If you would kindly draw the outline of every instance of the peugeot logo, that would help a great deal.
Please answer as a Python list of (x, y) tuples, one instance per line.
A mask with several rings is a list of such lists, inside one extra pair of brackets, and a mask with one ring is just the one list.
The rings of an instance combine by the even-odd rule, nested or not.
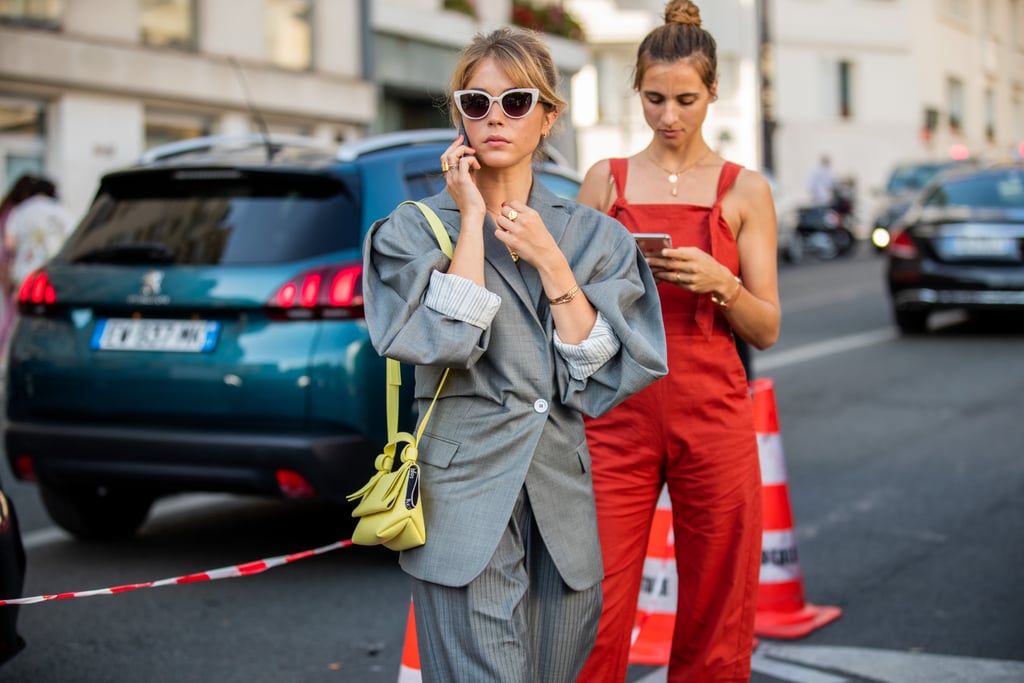
[(143, 284), (142, 289), (143, 296), (155, 296), (160, 294), (162, 282), (164, 278), (164, 273), (160, 271), (150, 271), (143, 275), (142, 280)]
[(142, 277), (141, 293), (127, 296), (127, 303), (135, 305), (166, 305), (170, 303), (170, 297), (161, 293), (164, 274), (162, 271), (148, 271)]

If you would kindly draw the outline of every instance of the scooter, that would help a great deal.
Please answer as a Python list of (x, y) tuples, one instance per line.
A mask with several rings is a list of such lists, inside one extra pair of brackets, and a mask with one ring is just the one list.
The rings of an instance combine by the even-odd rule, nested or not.
[(849, 254), (855, 245), (853, 230), (855, 220), (851, 198), (841, 190), (837, 190), (834, 194), (833, 202), (829, 205), (806, 206), (797, 209), (797, 219), (793, 234), (785, 248), (784, 255), (787, 261), (795, 263), (807, 256), (812, 256), (822, 260), (830, 260)]

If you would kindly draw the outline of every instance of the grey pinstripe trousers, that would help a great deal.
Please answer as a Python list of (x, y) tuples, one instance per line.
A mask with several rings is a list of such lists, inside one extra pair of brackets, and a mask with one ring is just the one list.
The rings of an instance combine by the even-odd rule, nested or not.
[(572, 591), (562, 580), (541, 537), (524, 487), (515, 505), (511, 519), (487, 568), (467, 586), (452, 587), (411, 579), (422, 680), (427, 683), (573, 683), (594, 645), (602, 600), (599, 583), (583, 591)]

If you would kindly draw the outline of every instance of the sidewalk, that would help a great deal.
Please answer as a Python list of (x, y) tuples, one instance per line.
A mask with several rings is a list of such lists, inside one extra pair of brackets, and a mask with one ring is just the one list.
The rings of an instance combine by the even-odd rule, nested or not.
[[(848, 647), (791, 645), (772, 642), (763, 642), (756, 649), (752, 659), (753, 674), (750, 683), (1021, 683), (1024, 679), (1024, 662)], [(663, 667), (635, 679), (631, 679), (632, 683), (666, 683), (667, 669)]]

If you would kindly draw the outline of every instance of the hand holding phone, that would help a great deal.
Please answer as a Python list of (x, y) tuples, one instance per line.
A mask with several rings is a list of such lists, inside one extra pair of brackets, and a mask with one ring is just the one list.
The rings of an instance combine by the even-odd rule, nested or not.
[(468, 147), (474, 147), (470, 141), (464, 124), (460, 123), (459, 132), (463, 139), (461, 143)]
[(660, 256), (663, 249), (672, 247), (671, 235), (664, 233), (635, 233), (634, 236), (637, 244), (645, 258), (656, 257)]

